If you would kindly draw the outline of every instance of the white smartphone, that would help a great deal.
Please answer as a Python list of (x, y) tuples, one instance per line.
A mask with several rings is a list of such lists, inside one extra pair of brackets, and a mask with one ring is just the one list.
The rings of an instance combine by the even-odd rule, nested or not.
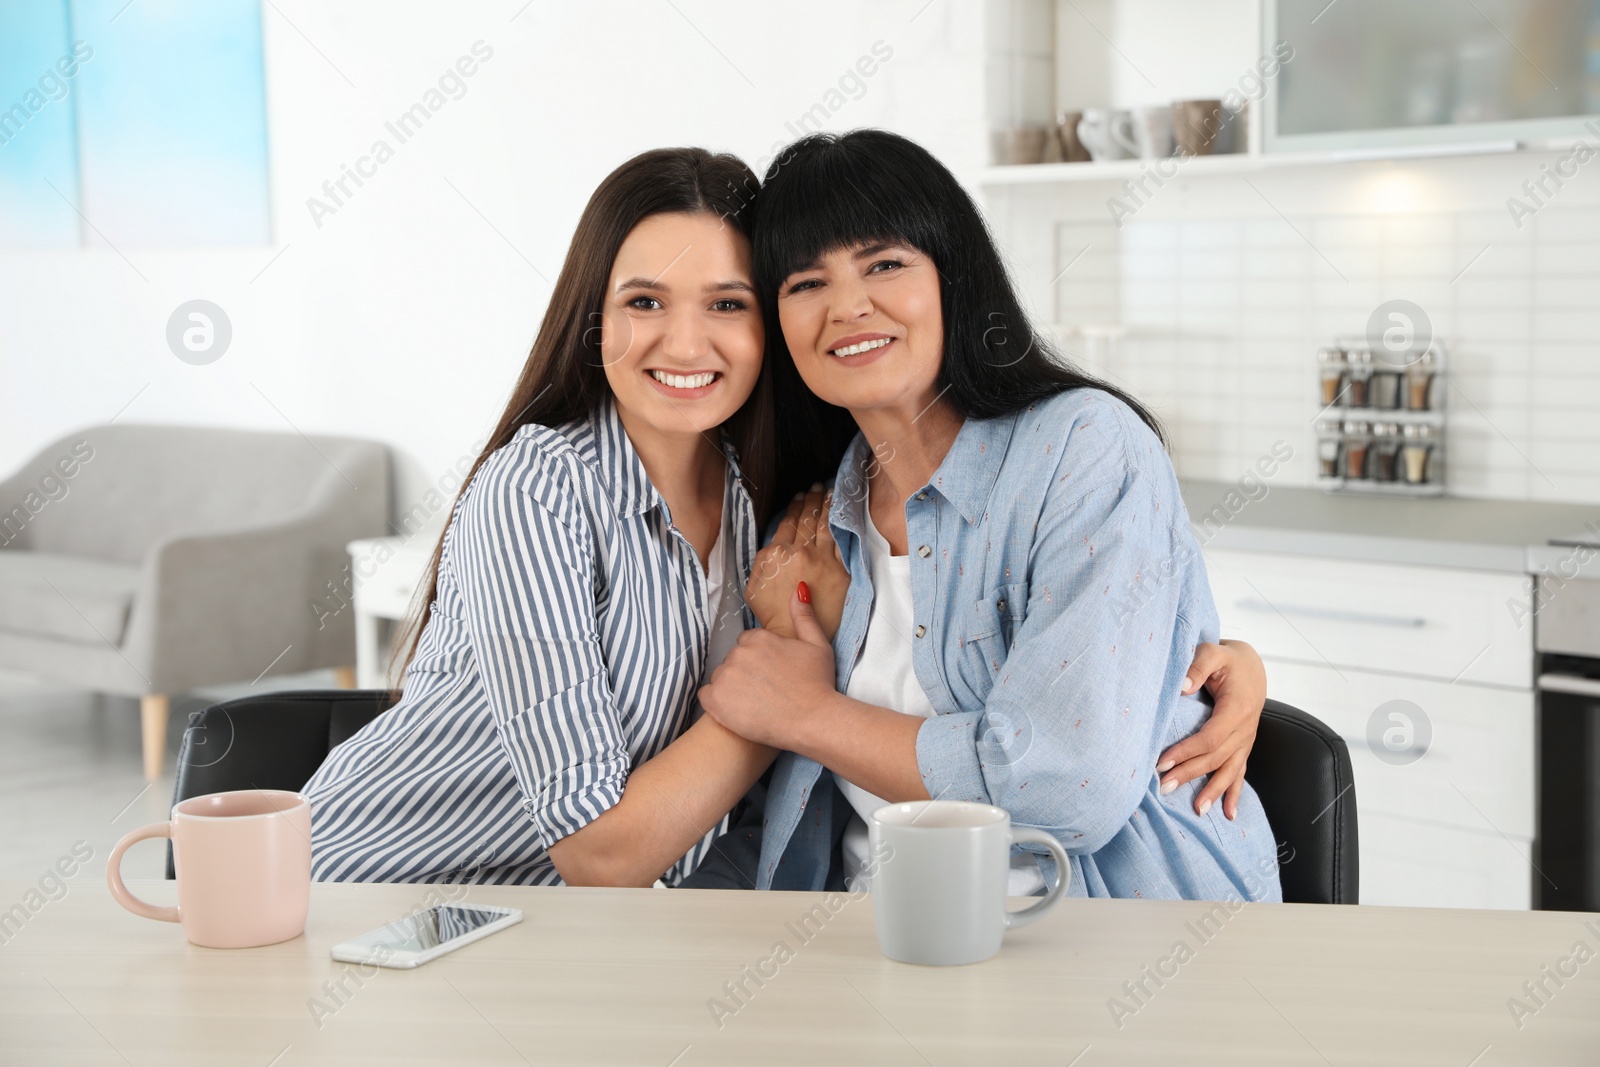
[(490, 905), (445, 904), (418, 911), (372, 932), (336, 945), (330, 951), (336, 961), (370, 964), (393, 968), (412, 968), (520, 922), (524, 914), (518, 909)]

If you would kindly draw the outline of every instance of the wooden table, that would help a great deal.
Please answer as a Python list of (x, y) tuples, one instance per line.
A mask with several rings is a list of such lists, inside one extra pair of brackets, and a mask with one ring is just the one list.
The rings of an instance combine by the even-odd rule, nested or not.
[[(1196, 903), (1069, 900), (1038, 924), (1013, 932), (997, 959), (964, 968), (927, 968), (891, 963), (876, 950), (871, 900), (817, 894), (605, 889), (317, 885), (306, 936), (259, 950), (218, 951), (192, 947), (175, 926), (139, 919), (121, 910), (86, 870), (61, 897), (0, 930), (0, 1064), (267, 1065), (336, 1064), (619, 1064), (684, 1067), (705, 1064), (1039, 1065), (1166, 1064), (1440, 1064), (1452, 1067), (1600, 1062), (1600, 915), (1250, 904), (1232, 912)], [(523, 908), (524, 923), (413, 971), (365, 969), (330, 961), (329, 947), (440, 897)], [(1559, 988), (1548, 978), (1581, 940), (1596, 954)], [(0, 882), (0, 910), (24, 899), (32, 885)], [(171, 883), (138, 883), (134, 891), (158, 902), (174, 898)], [(1543, 980), (1551, 994), (1541, 1006), (1527, 997), (1522, 983)], [(1131, 998), (1123, 984), (1142, 980), (1149, 994)], [(734, 1001), (724, 983), (741, 983), (749, 993)], [(1514, 997), (1529, 1009), (1518, 1021), (1507, 1004)], [(1185, 960), (1170, 955), (1180, 940), (1190, 949)]]

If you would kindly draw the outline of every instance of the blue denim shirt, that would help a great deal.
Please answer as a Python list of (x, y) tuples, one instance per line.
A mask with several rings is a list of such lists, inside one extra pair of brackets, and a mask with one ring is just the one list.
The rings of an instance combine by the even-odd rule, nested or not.
[[(1160, 898), (1281, 900), (1273, 835), (1256, 794), (1246, 784), (1234, 822), (1216, 804), (1202, 817), (1192, 807), (1205, 776), (1162, 797), (1155, 768), (1161, 750), (1198, 729), (1209, 709), (1179, 692), (1196, 644), (1219, 637), (1217, 614), (1173, 470), (1159, 440), (1128, 406), (1100, 390), (1077, 388), (998, 419), (967, 420), (932, 480), (905, 503), (916, 628), (908, 638), (916, 676), (936, 712), (919, 730), (916, 756), (930, 797), (997, 804), (1011, 812), (1014, 823), (1051, 832), (1072, 857), (1071, 895)], [(825, 767), (787, 752), (774, 764), (757, 878), (760, 889), (825, 889), (847, 805)], [(835, 646), (838, 690), (845, 690), (868, 626), (873, 593), (862, 537), (872, 452), (859, 435), (839, 466), (829, 520), (852, 580)], [(1053, 881), (1055, 868), (1046, 855), (1040, 862)]]

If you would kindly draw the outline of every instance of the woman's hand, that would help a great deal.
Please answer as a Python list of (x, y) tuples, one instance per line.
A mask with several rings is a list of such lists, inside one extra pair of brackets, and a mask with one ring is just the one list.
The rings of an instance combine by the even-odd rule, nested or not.
[(1165, 750), (1156, 769), (1163, 777), (1160, 791), (1165, 794), (1200, 775), (1210, 773), (1211, 778), (1196, 798), (1195, 810), (1203, 816), (1219, 796), (1223, 799), (1223, 812), (1230, 821), (1236, 817), (1248, 757), (1255, 738), (1266, 695), (1265, 668), (1252, 646), (1242, 641), (1225, 640), (1219, 645), (1206, 642), (1198, 646), (1181, 691), (1186, 695), (1195, 692), (1203, 683), (1215, 699), (1215, 706), (1208, 720), (1197, 732)]
[(792, 639), (796, 633), (790, 617), (790, 600), (800, 582), (805, 581), (812, 595), (811, 605), (825, 636), (830, 642), (838, 629), (850, 578), (833, 541), (827, 519), (832, 493), (824, 494), (820, 484), (793, 499), (771, 542), (756, 554), (745, 598), (764, 630)]
[(836, 694), (834, 653), (814, 614), (814, 597), (808, 607), (804, 585), (791, 588), (783, 609), (797, 637), (781, 636), (772, 628), (746, 630), (698, 695), (702, 708), (715, 722), (748, 740), (778, 748), (793, 749), (808, 717)]

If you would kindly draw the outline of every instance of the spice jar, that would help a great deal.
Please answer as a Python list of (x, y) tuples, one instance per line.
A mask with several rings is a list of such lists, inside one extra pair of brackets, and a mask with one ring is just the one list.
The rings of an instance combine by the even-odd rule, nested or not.
[(1369, 462), (1372, 480), (1379, 482), (1393, 483), (1399, 478), (1399, 456), (1401, 444), (1399, 433), (1399, 427), (1395, 422), (1373, 423), (1372, 429), (1373, 441), (1370, 450)]
[(1401, 451), (1404, 479), (1406, 483), (1415, 485), (1430, 482), (1429, 459), (1432, 449), (1431, 439), (1433, 430), (1425, 424), (1406, 424), (1403, 430), (1404, 443)]
[(1432, 352), (1424, 352), (1406, 372), (1408, 408), (1414, 411), (1424, 411), (1431, 410), (1431, 388), (1435, 377), (1436, 361)]
[(1334, 478), (1339, 477), (1339, 464), (1342, 448), (1342, 442), (1338, 437), (1319, 439), (1319, 473), (1321, 477)]
[(1352, 408), (1365, 408), (1369, 406), (1369, 382), (1373, 375), (1373, 357), (1370, 351), (1363, 349), (1351, 350), (1347, 355), (1348, 371), (1347, 394), (1347, 405)]
[(1379, 364), (1373, 370), (1369, 387), (1369, 397), (1372, 407), (1382, 410), (1397, 410), (1401, 403), (1401, 384), (1402, 374), (1399, 370)]
[(1340, 428), (1338, 420), (1318, 420), (1316, 427), (1318, 434), (1317, 448), (1318, 452), (1318, 475), (1324, 478), (1337, 478), (1339, 474), (1339, 461), (1342, 450), (1342, 443), (1339, 436)]
[(1346, 421), (1344, 425), (1344, 476), (1350, 479), (1367, 479), (1367, 457), (1371, 440), (1369, 424), (1363, 421)]
[(1338, 348), (1322, 348), (1318, 354), (1321, 389), (1321, 402), (1324, 407), (1332, 407), (1340, 404), (1347, 366), (1346, 353)]

